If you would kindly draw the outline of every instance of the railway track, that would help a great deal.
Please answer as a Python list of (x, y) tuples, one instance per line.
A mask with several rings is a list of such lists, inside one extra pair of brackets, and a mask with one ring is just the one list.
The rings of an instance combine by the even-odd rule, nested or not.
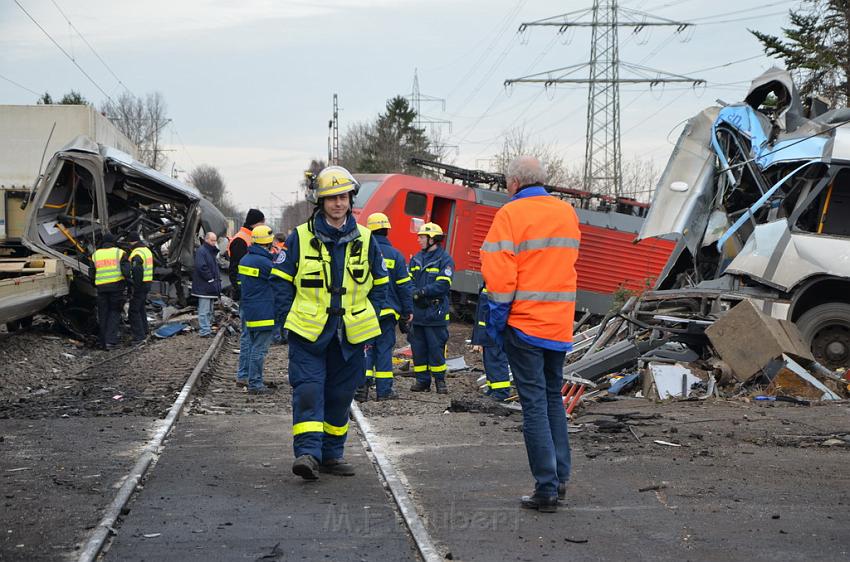
[[(119, 537), (123, 534), (121, 516), (132, 504), (135, 490), (145, 481), (146, 476), (156, 476), (155, 466), (159, 458), (168, 451), (168, 436), (180, 416), (195, 418), (207, 417), (278, 416), (285, 414), (288, 421), (291, 395), (286, 375), (287, 347), (274, 346), (267, 357), (265, 377), (266, 383), (278, 391), (270, 395), (252, 396), (234, 384), (234, 375), (238, 358), (238, 337), (228, 337), (222, 332), (212, 342), (209, 349), (195, 366), (156, 432), (141, 451), (136, 463), (123, 480), (123, 484), (98, 525), (92, 532), (79, 557), (80, 562), (95, 561), (106, 551), (106, 560), (112, 557), (110, 542), (116, 531)], [(357, 448), (368, 455), (375, 480), (379, 480), (387, 503), (395, 514), (395, 518), (404, 522), (403, 528), (421, 558), (428, 561), (442, 560), (404, 485), (381, 448), (361, 411), (355, 405), (351, 432), (347, 449)], [(290, 475), (284, 475), (292, 481), (299, 481)], [(119, 559), (125, 555), (120, 552), (116, 555)]]

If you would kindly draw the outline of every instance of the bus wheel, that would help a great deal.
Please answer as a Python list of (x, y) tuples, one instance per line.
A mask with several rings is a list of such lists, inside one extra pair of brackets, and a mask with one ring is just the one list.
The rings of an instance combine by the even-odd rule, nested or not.
[(804, 340), (809, 343), (813, 355), (818, 362), (831, 369), (842, 367), (850, 367), (850, 304), (844, 303), (827, 303), (813, 308), (807, 311), (797, 319), (796, 323)]

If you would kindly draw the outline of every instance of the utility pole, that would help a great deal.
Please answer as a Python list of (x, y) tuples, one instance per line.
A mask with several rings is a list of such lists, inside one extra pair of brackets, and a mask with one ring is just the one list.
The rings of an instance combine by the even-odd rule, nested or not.
[[(432, 139), (434, 138), (435, 129), (443, 125), (447, 125), (450, 134), (452, 130), (452, 122), (448, 120), (437, 119), (423, 115), (422, 108), (422, 102), (434, 102), (441, 103), (443, 113), (446, 109), (446, 102), (444, 98), (439, 98), (421, 93), (418, 78), (418, 69), (414, 69), (414, 79), (411, 93), (405, 97), (410, 103), (416, 114), (416, 129), (423, 130), (423, 124), (429, 126)], [(441, 143), (433, 146), (441, 151), (444, 148), (458, 148), (457, 145), (450, 145)]]
[(335, 92), (333, 96), (333, 109), (332, 118), (328, 123), (329, 130), (328, 137), (328, 165), (339, 165), (339, 131), (338, 108), (338, 96)]
[[(646, 83), (652, 86), (669, 83), (690, 83), (696, 86), (706, 81), (620, 61), (619, 55), (618, 32), (619, 27), (631, 27), (636, 34), (646, 27), (670, 26), (676, 28), (675, 33), (680, 33), (694, 24), (656, 17), (640, 11), (617, 7), (617, 0), (594, 0), (592, 8), (521, 24), (518, 32), (523, 32), (534, 26), (557, 27), (559, 34), (576, 27), (590, 27), (592, 31), (590, 60), (586, 63), (569, 66), (505, 81), (506, 86), (516, 83), (543, 83), (545, 87), (561, 83), (588, 84), (585, 163), (583, 175), (584, 189), (598, 193), (606, 193), (618, 196), (622, 193), (622, 179), (620, 129), (620, 104), (619, 85), (623, 83), (633, 84)], [(588, 78), (573, 77), (584, 68), (589, 68)], [(592, 21), (581, 20), (591, 11)], [(631, 74), (627, 77), (621, 77), (621, 70)]]

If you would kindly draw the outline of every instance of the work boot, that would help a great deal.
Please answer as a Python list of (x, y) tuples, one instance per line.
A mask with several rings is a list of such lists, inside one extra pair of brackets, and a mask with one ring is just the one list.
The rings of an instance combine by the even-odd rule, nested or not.
[(448, 394), (447, 386), (445, 381), (443, 380), (435, 380), (436, 393), (441, 394)]
[(566, 492), (566, 484), (567, 483), (563, 482), (558, 484), (558, 488), (557, 497), (559, 501), (561, 501), (565, 500)]
[(352, 476), (356, 474), (353, 465), (340, 458), (335, 459), (330, 459), (326, 460), (320, 465), (318, 469), (320, 472), (339, 476)]
[(355, 392), (354, 397), (355, 400), (360, 403), (368, 401), (369, 385), (365, 384), (358, 387)]
[(399, 399), (399, 396), (396, 392), (392, 391), (391, 392), (387, 394), (382, 396), (379, 396), (375, 399), (378, 401), (394, 400)]
[(427, 385), (416, 380), (410, 388), (410, 392), (430, 392), (430, 384)]
[(546, 497), (535, 495), (521, 497), (521, 508), (530, 509), (545, 513), (553, 513), (557, 511), (558, 500), (558, 496)]
[(275, 390), (267, 386), (263, 386), (258, 388), (248, 388), (248, 395), (265, 395), (274, 394)]
[(312, 481), (319, 479), (319, 462), (311, 455), (302, 455), (295, 460), (292, 466), (292, 472), (305, 480)]
[(238, 388), (246, 388), (248, 383), (247, 384), (247, 379), (241, 379), (237, 378), (235, 382), (235, 386)]

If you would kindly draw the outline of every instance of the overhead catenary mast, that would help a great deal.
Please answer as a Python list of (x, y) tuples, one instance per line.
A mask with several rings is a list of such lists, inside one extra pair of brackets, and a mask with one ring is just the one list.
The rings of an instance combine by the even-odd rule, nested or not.
[[(545, 87), (563, 83), (588, 84), (585, 163), (583, 174), (584, 189), (592, 192), (613, 194), (616, 198), (622, 194), (622, 159), (620, 131), (620, 104), (619, 85), (623, 83), (647, 83), (651, 85), (677, 83), (703, 84), (704, 80), (669, 73), (635, 64), (625, 63), (619, 59), (618, 27), (632, 27), (636, 34), (646, 27), (667, 26), (676, 27), (675, 33), (683, 32), (694, 24), (656, 17), (636, 10), (618, 8), (617, 0), (594, 0), (592, 8), (521, 24), (518, 31), (523, 32), (534, 26), (558, 27), (558, 34), (576, 27), (588, 27), (592, 28), (591, 53), (589, 62), (556, 69), (505, 81), (505, 86), (517, 83), (543, 83)], [(582, 78), (575, 75), (584, 68), (589, 68), (588, 78)], [(581, 20), (592, 11), (592, 21)], [(630, 73), (626, 78), (621, 75), (621, 70)]]

